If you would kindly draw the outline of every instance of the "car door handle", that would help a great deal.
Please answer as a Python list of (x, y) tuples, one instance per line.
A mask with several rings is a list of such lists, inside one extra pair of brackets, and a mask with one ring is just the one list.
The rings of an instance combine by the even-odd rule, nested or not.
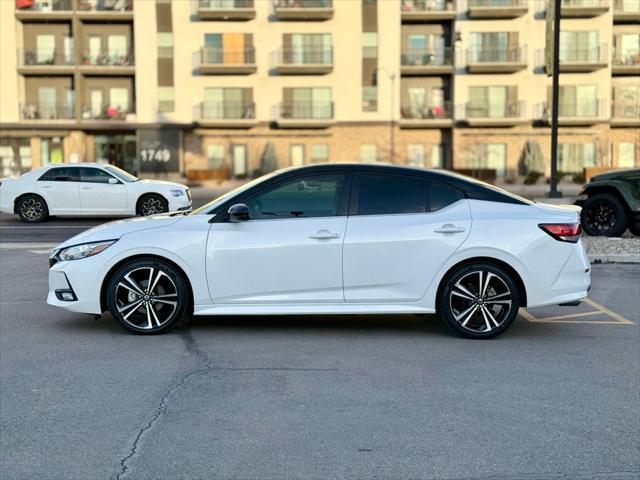
[(340, 237), (340, 234), (329, 232), (331, 231), (325, 230), (321, 230), (316, 233), (308, 236), (310, 239), (325, 240), (332, 239), (336, 239)]
[(85, 186), (80, 188), (83, 190), (90, 190), (93, 188), (91, 187), (87, 187)]
[(452, 224), (445, 224), (440, 227), (435, 229), (434, 230), (435, 233), (441, 233), (445, 234), (460, 233), (465, 231), (465, 227), (458, 227)]
[(42, 185), (41, 188), (46, 189), (50, 189), (53, 187), (49, 185)]

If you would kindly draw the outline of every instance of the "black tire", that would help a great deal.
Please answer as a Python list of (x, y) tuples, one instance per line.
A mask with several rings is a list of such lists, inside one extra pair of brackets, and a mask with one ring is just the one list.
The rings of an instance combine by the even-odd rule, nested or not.
[[(499, 336), (509, 328), (517, 316), (521, 301), (519, 289), (511, 274), (502, 268), (490, 263), (482, 262), (476, 262), (463, 265), (448, 274), (445, 278), (438, 294), (437, 303), (437, 312), (447, 325), (460, 335), (466, 338), (475, 339), (489, 339)], [(484, 294), (478, 295), (481, 282), (483, 286)]]
[(616, 196), (610, 194), (602, 193), (588, 198), (583, 205), (581, 213), (581, 224), (583, 229), (588, 235), (595, 236), (619, 237), (624, 233), (628, 225), (627, 213), (624, 206)]
[(640, 237), (640, 224), (636, 223), (630, 223), (629, 225), (629, 229), (632, 234)]
[(39, 223), (45, 221), (49, 216), (48, 206), (44, 199), (38, 195), (34, 194), (28, 194), (19, 198), (17, 202), (17, 212), (20, 217), (22, 222), (29, 223)]
[(137, 214), (141, 216), (148, 216), (167, 213), (169, 209), (167, 200), (159, 194), (146, 194), (141, 196), (137, 203)]
[[(114, 319), (125, 329), (136, 334), (155, 334), (166, 333), (179, 323), (186, 313), (189, 305), (189, 292), (186, 279), (174, 266), (167, 262), (156, 259), (136, 259), (121, 266), (109, 280), (106, 293), (107, 306)], [(151, 282), (152, 290), (148, 290)]]

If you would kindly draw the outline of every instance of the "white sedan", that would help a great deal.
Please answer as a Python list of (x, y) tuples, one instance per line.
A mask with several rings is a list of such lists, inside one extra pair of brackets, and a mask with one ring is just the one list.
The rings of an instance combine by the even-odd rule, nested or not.
[(579, 208), (535, 204), (488, 185), (450, 173), (383, 165), (333, 164), (288, 169), (265, 176), (223, 196), (190, 214), (158, 216), (119, 221), (93, 228), (57, 246), (50, 256), (48, 303), (75, 312), (98, 314), (108, 311), (127, 330), (141, 335), (169, 331), (184, 315), (341, 314), (424, 314), (437, 312), (457, 333), (470, 338), (491, 338), (504, 332), (516, 318), (519, 307), (577, 303), (586, 296), (590, 287), (590, 265), (580, 240)]
[(189, 189), (181, 184), (156, 180), (142, 180), (112, 165), (84, 163), (80, 164), (57, 164), (35, 169), (17, 178), (2, 179), (0, 183), (0, 212), (18, 214), (23, 221), (29, 223), (42, 222), (50, 216), (128, 216), (139, 215), (146, 216), (175, 211), (186, 211), (191, 209), (191, 199)]

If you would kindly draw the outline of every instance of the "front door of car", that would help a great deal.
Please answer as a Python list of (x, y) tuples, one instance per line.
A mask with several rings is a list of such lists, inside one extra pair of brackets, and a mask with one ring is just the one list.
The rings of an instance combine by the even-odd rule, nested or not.
[(342, 248), (347, 222), (346, 216), (349, 190), (349, 174), (334, 174), (301, 176), (281, 182), (234, 203), (245, 203), (249, 211), (249, 220), (231, 222), (225, 211), (221, 213), (221, 221), (212, 224), (207, 245), (206, 269), (210, 294), (214, 302), (220, 304), (331, 303), (343, 303), (342, 272)]
[(113, 214), (117, 215), (126, 212), (128, 207), (126, 186), (120, 181), (107, 172), (99, 168), (89, 167), (80, 167), (80, 178), (79, 191), (81, 208), (84, 214), (99, 214), (106, 215)]
[(442, 183), (432, 182), (411, 176), (371, 174), (354, 175), (352, 203), (344, 246), (344, 295), (347, 303), (390, 303), (419, 301), (432, 280), (468, 235), (472, 223), (468, 203), (457, 189)]
[(59, 214), (75, 214), (80, 212), (79, 189), (79, 169), (75, 167), (56, 167), (49, 170), (43, 174), (37, 182), (37, 191), (46, 200), (49, 211), (52, 215)]

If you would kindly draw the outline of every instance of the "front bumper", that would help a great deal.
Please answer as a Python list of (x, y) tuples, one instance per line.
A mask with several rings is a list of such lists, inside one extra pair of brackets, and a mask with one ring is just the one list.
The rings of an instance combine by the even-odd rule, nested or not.
[[(63, 308), (69, 311), (93, 314), (102, 314), (100, 301), (101, 279), (105, 277), (102, 273), (105, 263), (99, 254), (94, 256), (79, 260), (58, 262), (50, 268), (48, 277), (49, 283), (49, 290), (46, 303), (53, 306)], [(65, 300), (66, 295), (62, 292), (72, 292), (74, 300)]]
[(168, 202), (169, 212), (173, 212), (186, 211), (192, 209), (192, 202), (189, 194), (188, 196), (175, 197), (171, 197)]

